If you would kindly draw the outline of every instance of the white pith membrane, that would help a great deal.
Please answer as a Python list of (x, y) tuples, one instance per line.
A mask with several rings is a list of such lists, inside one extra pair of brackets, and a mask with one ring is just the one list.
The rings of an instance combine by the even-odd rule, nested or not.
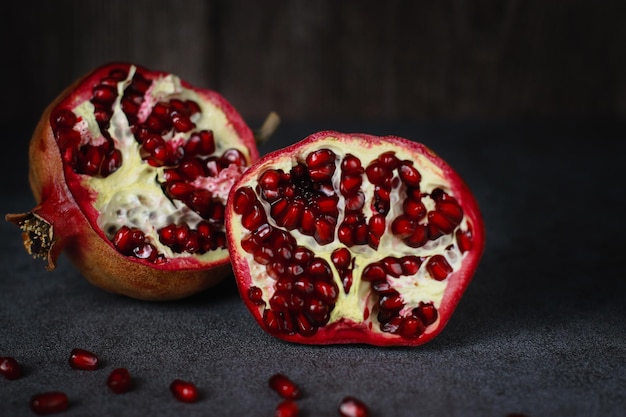
[[(270, 160), (255, 169), (258, 174), (239, 184), (240, 188), (251, 187), (264, 207), (269, 225), (292, 235), (299, 245), (310, 249), (316, 256), (325, 260), (333, 272), (333, 279), (339, 290), (339, 295), (326, 326), (336, 322), (344, 321), (356, 323), (390, 337), (398, 337), (382, 331), (377, 316), (378, 297), (371, 287), (371, 283), (361, 280), (362, 271), (369, 265), (390, 256), (398, 259), (408, 255), (422, 257), (423, 261), (416, 274), (395, 278), (388, 275), (386, 281), (401, 295), (404, 305), (398, 315), (407, 317), (420, 303), (433, 304), (438, 311), (448, 283), (448, 278), (439, 281), (432, 278), (426, 268), (428, 259), (435, 255), (443, 255), (455, 273), (461, 266), (464, 255), (459, 248), (455, 235), (457, 230), (468, 230), (466, 216), (453, 231), (427, 243), (419, 248), (411, 248), (391, 232), (392, 220), (403, 213), (402, 202), (406, 196), (406, 185), (399, 181), (399, 185), (393, 188), (390, 195), (391, 207), (385, 218), (385, 232), (381, 237), (379, 247), (375, 250), (367, 244), (347, 247), (354, 260), (354, 267), (352, 271), (352, 287), (345, 293), (340, 274), (330, 258), (335, 250), (346, 247), (338, 238), (337, 231), (345, 216), (345, 199), (339, 190), (341, 175), (341, 162), (347, 153), (356, 156), (364, 169), (382, 154), (391, 150), (400, 161), (409, 159), (421, 175), (420, 191), (428, 194), (438, 188), (454, 198), (450, 186), (444, 179), (442, 170), (424, 156), (388, 142), (369, 144), (359, 141), (354, 147), (346, 144), (350, 140), (326, 137), (322, 143), (314, 142), (308, 144), (291, 157)], [(303, 162), (310, 153), (320, 149), (329, 149), (335, 153), (336, 158), (332, 184), (339, 199), (338, 206), (339, 213), (333, 241), (322, 246), (311, 236), (304, 235), (296, 229), (290, 231), (277, 225), (270, 214), (270, 204), (260, 196), (257, 181), (267, 169), (281, 170), (287, 174), (299, 162)], [(253, 254), (245, 252), (240, 243), (237, 251), (245, 260), (250, 269), (251, 287), (260, 287), (265, 305), (258, 306), (260, 312), (269, 307), (269, 301), (274, 293), (276, 280), (266, 273), (266, 266), (255, 262)], [(365, 195), (365, 204), (362, 210), (367, 222), (373, 213), (372, 206), (374, 186), (363, 172), (361, 189)], [(252, 233), (239, 222), (231, 222), (232, 233), (241, 237), (240, 242)], [(429, 212), (435, 204), (431, 197), (421, 199)], [(439, 318), (425, 329), (425, 333), (438, 325)], [(394, 169), (394, 179), (399, 174)], [(428, 222), (426, 216), (420, 223)]]
[[(178, 253), (160, 242), (157, 230), (171, 224), (187, 223), (192, 230), (203, 218), (180, 201), (168, 198), (164, 193), (160, 183), (164, 182), (163, 173), (167, 166), (155, 167), (142, 160), (140, 153), (140, 145), (135, 138), (120, 104), (125, 90), (130, 85), (137, 68), (131, 65), (126, 79), (117, 83), (118, 95), (114, 102), (108, 131), (116, 147), (122, 154), (122, 164), (116, 171), (105, 177), (77, 174), (82, 177), (82, 185), (93, 194), (93, 206), (99, 213), (97, 224), (109, 240), (121, 226), (140, 228), (144, 233), (147, 241), (156, 247), (157, 251), (167, 258), (192, 257), (208, 262), (223, 258), (225, 249), (210, 250), (204, 253)], [(190, 117), (195, 127), (187, 132), (172, 132), (162, 137), (167, 141), (183, 144), (195, 132), (206, 130), (212, 131), (215, 139), (215, 150), (212, 155), (222, 155), (225, 150), (235, 148), (249, 159), (249, 150), (242, 144), (224, 112), (214, 104), (193, 90), (182, 87), (180, 78), (170, 74), (153, 80), (145, 95), (138, 113), (139, 123), (143, 122), (150, 114), (155, 104), (173, 99), (192, 100), (198, 104), (201, 111)], [(99, 145), (105, 141), (94, 115), (94, 106), (91, 101), (86, 100), (71, 110), (80, 119), (73, 128), (81, 134), (81, 146), (86, 144)], [(191, 183), (198, 188), (209, 189), (224, 205), (232, 184), (243, 173), (241, 168), (232, 165), (221, 171), (217, 177), (202, 177)]]

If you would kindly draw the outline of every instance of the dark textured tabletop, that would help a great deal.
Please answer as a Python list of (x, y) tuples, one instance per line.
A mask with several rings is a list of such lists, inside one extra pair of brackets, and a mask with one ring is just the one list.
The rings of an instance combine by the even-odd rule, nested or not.
[[(23, 249), (18, 228), (3, 221), (0, 225), (0, 356), (13, 356), (24, 366), (25, 376), (12, 382), (0, 377), (0, 416), (30, 416), (29, 397), (40, 392), (56, 390), (67, 392), (71, 405), (61, 416), (272, 416), (279, 397), (267, 387), (267, 378), (278, 371), (289, 375), (305, 391), (300, 403), (303, 416), (337, 416), (337, 403), (346, 395), (358, 396), (370, 406), (372, 416), (475, 417), (504, 417), (515, 412), (531, 417), (623, 417), (626, 413), (626, 276), (623, 265), (626, 235), (623, 172), (626, 145), (624, 125), (613, 123), (554, 122), (550, 123), (437, 123), (374, 125), (346, 123), (283, 124), (263, 152), (292, 143), (318, 130), (329, 129), (398, 135), (424, 142), (457, 169), (475, 193), (487, 226), (487, 249), (473, 281), (445, 330), (432, 342), (416, 348), (383, 348), (367, 346), (307, 346), (284, 343), (262, 332), (244, 307), (231, 277), (212, 290), (181, 301), (148, 303), (106, 293), (88, 284), (63, 256), (54, 272), (46, 272), (42, 262), (31, 259)], [(0, 205), (2, 214), (30, 209), (34, 203), (26, 184), (25, 154), (3, 169), (4, 178), (16, 179), (4, 188)], [(103, 360), (99, 371), (73, 371), (66, 362), (74, 347), (92, 350)], [(177, 403), (167, 388), (175, 377), (193, 381), (201, 391), (201, 400), (194, 404)], [(127, 394), (115, 395), (105, 385), (106, 376), (116, 367), (127, 367), (134, 378), (135, 388)]]

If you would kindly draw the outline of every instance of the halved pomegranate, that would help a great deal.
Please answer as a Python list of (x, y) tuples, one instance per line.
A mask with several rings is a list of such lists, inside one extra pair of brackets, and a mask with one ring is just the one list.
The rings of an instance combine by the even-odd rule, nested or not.
[(47, 260), (47, 269), (54, 269), (57, 257), (64, 250), (88, 281), (106, 290), (141, 299), (156, 300), (182, 298), (214, 285), (230, 271), (224, 224), (225, 203), (231, 186), (249, 164), (258, 159), (258, 152), (252, 132), (235, 109), (219, 93), (194, 87), (174, 75), (151, 70), (127, 63), (113, 63), (96, 69), (67, 88), (45, 111), (33, 135), (30, 146), (30, 185), (39, 205), (25, 214), (9, 214), (5, 218), (21, 227), (26, 250), (33, 255)]
[(365, 343), (376, 345), (419, 345), (434, 338), (447, 323), (476, 270), (484, 245), (483, 222), (473, 195), (454, 170), (424, 145), (397, 137), (381, 137), (325, 131), (310, 136), (297, 144), (264, 156), (239, 178), (232, 188), (225, 222), (238, 288), (248, 308), (264, 330), (283, 340), (308, 344)]

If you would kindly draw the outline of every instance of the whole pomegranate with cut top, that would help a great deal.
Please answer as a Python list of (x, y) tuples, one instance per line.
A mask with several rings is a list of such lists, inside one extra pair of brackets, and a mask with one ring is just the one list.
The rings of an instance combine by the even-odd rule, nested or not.
[(226, 227), (237, 284), (245, 303), (261, 327), (274, 336), (288, 341), (308, 344), (365, 343), (376, 345), (419, 345), (434, 338), (447, 323), (476, 270), (484, 245), (484, 228), (477, 204), (469, 189), (453, 169), (424, 145), (397, 137), (381, 137), (325, 131), (310, 136), (297, 144), (264, 156), (238, 179), (231, 190), (226, 218)]
[(251, 163), (258, 159), (258, 152), (252, 132), (232, 105), (216, 92), (191, 86), (177, 76), (126, 63), (113, 63), (96, 69), (67, 88), (45, 111), (32, 137), (29, 152), (29, 181), (38, 206), (24, 214), (9, 214), (5, 218), (21, 227), (26, 248), (32, 255), (46, 259), (48, 269), (54, 269), (59, 254), (64, 251), (87, 279), (97, 286), (109, 291), (140, 299), (161, 300), (185, 297), (214, 285), (230, 272), (224, 225), (227, 195), (233, 183)]

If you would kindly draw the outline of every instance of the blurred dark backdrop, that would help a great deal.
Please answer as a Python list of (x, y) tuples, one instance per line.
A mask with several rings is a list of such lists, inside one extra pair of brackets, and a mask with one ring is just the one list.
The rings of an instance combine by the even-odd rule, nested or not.
[(4, 97), (0, 102), (0, 123), (4, 126), (34, 126), (43, 108), (73, 79), (107, 61), (126, 60), (178, 74), (193, 84), (218, 90), (238, 108), (247, 121), (259, 121), (271, 110), (277, 110), (287, 122), (306, 120), (430, 121), (435, 120), (516, 120), (565, 118), (622, 119), (626, 114), (626, 1), (560, 0), (420, 1), (292, 0), (251, 1), (241, 0), (127, 1), (125, 0), (6, 1), (1, 15)]

